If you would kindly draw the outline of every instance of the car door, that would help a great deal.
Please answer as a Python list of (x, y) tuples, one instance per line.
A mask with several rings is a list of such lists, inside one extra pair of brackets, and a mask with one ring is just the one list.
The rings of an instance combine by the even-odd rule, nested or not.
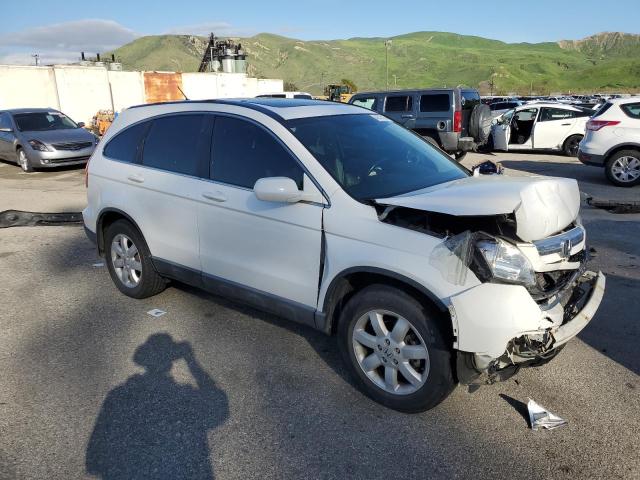
[(156, 266), (161, 273), (180, 279), (190, 271), (198, 277), (201, 269), (199, 254), (199, 239), (197, 227), (197, 184), (205, 181), (201, 177), (206, 176), (212, 121), (209, 115), (194, 113), (184, 113), (156, 117), (148, 121), (134, 125), (119, 133), (105, 146), (104, 157), (120, 162), (119, 165), (100, 162), (105, 170), (92, 172), (119, 185), (103, 189), (104, 198), (103, 203), (126, 213), (137, 223), (148, 245)]
[(388, 94), (385, 99), (383, 114), (398, 123), (410, 129), (415, 128), (416, 115), (414, 110), (415, 108), (413, 94)]
[(13, 147), (13, 142), (15, 138), (15, 132), (14, 134), (12, 123), (9, 117), (9, 113), (0, 113), (0, 158), (7, 160), (16, 161), (16, 156)]
[(495, 150), (508, 151), (508, 146), (511, 133), (510, 123), (515, 112), (514, 109), (502, 115), (492, 126), (492, 130), (491, 134), (493, 141), (493, 147)]
[[(225, 295), (246, 300), (261, 307), (293, 318), (302, 310), (312, 314), (316, 306), (320, 268), (321, 246), (322, 203), (301, 202), (297, 203), (279, 203), (259, 200), (252, 189), (259, 178), (276, 177), (293, 178), (299, 188), (308, 191), (316, 189), (295, 157), (274, 134), (261, 125), (245, 118), (216, 114), (211, 153), (210, 180), (201, 192), (198, 216), (203, 282), (208, 289)], [(280, 306), (291, 311), (278, 310), (274, 305)]]
[(569, 135), (576, 121), (575, 112), (572, 110), (559, 107), (543, 107), (534, 126), (532, 136), (534, 149), (556, 149), (561, 148), (564, 141)]

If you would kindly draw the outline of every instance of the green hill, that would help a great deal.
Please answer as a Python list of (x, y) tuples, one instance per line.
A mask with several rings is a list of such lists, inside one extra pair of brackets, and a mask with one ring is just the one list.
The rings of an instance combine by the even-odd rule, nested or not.
[[(388, 56), (390, 87), (404, 88), (465, 85), (479, 88), (487, 93), (492, 78), (495, 93), (527, 93), (531, 90), (540, 94), (555, 92), (640, 91), (640, 35), (617, 33), (603, 33), (580, 40), (531, 44), (523, 43), (511, 44), (479, 37), (440, 32), (416, 32), (393, 37)], [(281, 78), (296, 85), (299, 90), (321, 93), (322, 85), (349, 78), (362, 90), (382, 89), (386, 86), (385, 47), (382, 38), (353, 38), (345, 40), (303, 41), (266, 33), (239, 40), (248, 52), (249, 73), (254, 76), (269, 78)], [(144, 36), (114, 51), (126, 69), (196, 71), (207, 42), (207, 38), (184, 35)]]

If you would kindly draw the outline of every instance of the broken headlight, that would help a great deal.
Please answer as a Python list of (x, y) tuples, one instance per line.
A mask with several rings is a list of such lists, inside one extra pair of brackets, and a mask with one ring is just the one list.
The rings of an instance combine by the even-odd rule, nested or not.
[(476, 241), (476, 247), (493, 277), (498, 280), (530, 286), (535, 284), (535, 273), (529, 261), (517, 247), (509, 243), (499, 239), (484, 239)]

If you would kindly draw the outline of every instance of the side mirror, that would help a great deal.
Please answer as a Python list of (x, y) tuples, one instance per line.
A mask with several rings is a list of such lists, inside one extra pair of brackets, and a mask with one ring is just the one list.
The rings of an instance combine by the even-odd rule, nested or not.
[(4, 128), (0, 128), (0, 132), (6, 132), (8, 133), (13, 132), (13, 129), (6, 127), (2, 127)]
[(295, 181), (287, 177), (269, 177), (256, 180), (253, 190), (257, 198), (264, 201), (275, 202), (296, 203), (304, 198), (304, 193), (299, 190)]
[(85, 127), (85, 123), (83, 122), (78, 122), (77, 124), (79, 128), (83, 128)]

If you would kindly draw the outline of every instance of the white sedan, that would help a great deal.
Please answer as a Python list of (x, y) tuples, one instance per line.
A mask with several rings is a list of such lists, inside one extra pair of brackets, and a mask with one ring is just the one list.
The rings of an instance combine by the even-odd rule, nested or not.
[(491, 137), (494, 150), (512, 151), (519, 150), (553, 150), (562, 151), (569, 156), (577, 156), (579, 143), (584, 136), (586, 123), (589, 117), (593, 113), (573, 106), (554, 103), (541, 103), (535, 104), (523, 105), (511, 110), (496, 118), (492, 127)]

